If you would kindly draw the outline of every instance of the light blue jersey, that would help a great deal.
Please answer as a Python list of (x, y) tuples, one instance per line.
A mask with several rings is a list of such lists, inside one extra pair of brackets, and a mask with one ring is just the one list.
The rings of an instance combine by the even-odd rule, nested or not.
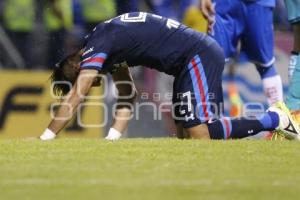
[(285, 2), (288, 12), (288, 18), (289, 22), (293, 24), (293, 23), (297, 23), (300, 22), (300, 0), (285, 0)]
[[(294, 52), (294, 55), (291, 56), (289, 66), (289, 74), (290, 78), (289, 85), (289, 90), (286, 101), (289, 108), (293, 110), (300, 110), (300, 92), (299, 88), (300, 80), (300, 57), (299, 52)], [(286, 5), (288, 13), (288, 19), (291, 24), (299, 24), (300, 22), (300, 0), (285, 0)]]

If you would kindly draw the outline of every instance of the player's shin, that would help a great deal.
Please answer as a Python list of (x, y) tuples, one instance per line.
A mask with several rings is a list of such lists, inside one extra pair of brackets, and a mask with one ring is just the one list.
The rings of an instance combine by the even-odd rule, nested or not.
[(273, 130), (278, 126), (279, 122), (279, 116), (274, 112), (268, 112), (263, 115), (258, 118), (259, 117), (247, 118), (241, 118), (233, 119), (225, 117), (219, 119), (208, 123), (208, 128), (211, 139), (229, 139), (229, 138), (233, 139), (244, 138), (250, 136), (255, 135), (262, 131), (268, 131)]

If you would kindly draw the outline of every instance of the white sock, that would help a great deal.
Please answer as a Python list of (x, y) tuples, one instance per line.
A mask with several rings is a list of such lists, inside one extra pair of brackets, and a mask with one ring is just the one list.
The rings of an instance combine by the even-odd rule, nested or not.
[(263, 84), (264, 92), (267, 98), (268, 104), (271, 105), (279, 101), (283, 101), (283, 87), (281, 77), (278, 75), (276, 75), (271, 77), (265, 78), (262, 80)]
[(56, 134), (51, 131), (51, 130), (47, 128), (44, 132), (40, 137), (40, 139), (46, 141), (47, 140), (51, 140), (55, 138), (56, 136)]
[(120, 138), (122, 135), (120, 132), (113, 128), (110, 128), (108, 135), (104, 138), (107, 140), (116, 140), (120, 139)]

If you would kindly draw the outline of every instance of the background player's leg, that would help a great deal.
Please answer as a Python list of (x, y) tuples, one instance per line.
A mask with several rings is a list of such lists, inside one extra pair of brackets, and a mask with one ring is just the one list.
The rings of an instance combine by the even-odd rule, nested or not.
[(273, 9), (269, 7), (262, 6), (256, 3), (247, 4), (246, 28), (242, 40), (242, 48), (247, 54), (250, 60), (256, 63), (257, 68), (260, 75), (263, 83), (263, 87), (266, 94), (268, 103), (272, 104), (283, 100), (283, 90), (281, 78), (277, 73), (274, 64), (274, 52), (273, 17)]
[(256, 66), (257, 70), (259, 73), (262, 80), (262, 81), (264, 92), (267, 98), (268, 104), (271, 105), (279, 101), (283, 101), (283, 88), (282, 81), (280, 76), (277, 72), (275, 67), (273, 64), (269, 66), (262, 66), (257, 64)]
[(300, 83), (300, 1), (295, 1), (287, 0), (285, 1), (288, 13), (289, 22), (291, 23), (293, 27), (294, 39), (294, 44), (292, 54), (290, 58), (289, 68), (289, 89), (287, 99), (287, 106), (292, 110), (294, 110), (293, 114), (295, 119), (299, 122), (300, 122), (300, 91), (298, 87), (299, 87)]
[(300, 40), (300, 23), (298, 23), (297, 26), (297, 28), (294, 27), (295, 35), (298, 34), (298, 36), (295, 36), (295, 43), (296, 41), (296, 37), (298, 37), (298, 51), (294, 51), (292, 56), (291, 57), (289, 67), (289, 71), (293, 71), (291, 73), (289, 84), (289, 90), (287, 98), (287, 104), (290, 109), (295, 110), (300, 110), (300, 91), (299, 87), (300, 83)]

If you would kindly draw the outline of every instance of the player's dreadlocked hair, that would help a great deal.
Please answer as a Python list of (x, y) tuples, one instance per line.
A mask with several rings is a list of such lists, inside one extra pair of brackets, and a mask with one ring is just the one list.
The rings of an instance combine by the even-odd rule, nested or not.
[(69, 82), (72, 86), (75, 82), (79, 73), (79, 69), (76, 69), (76, 65), (78, 65), (80, 61), (80, 52), (76, 52), (66, 57), (58, 63), (56, 65), (50, 78), (52, 83), (56, 83), (54, 84), (53, 85), (53, 93), (58, 96), (65, 96), (70, 90), (69, 84), (63, 83), (61, 82)]

